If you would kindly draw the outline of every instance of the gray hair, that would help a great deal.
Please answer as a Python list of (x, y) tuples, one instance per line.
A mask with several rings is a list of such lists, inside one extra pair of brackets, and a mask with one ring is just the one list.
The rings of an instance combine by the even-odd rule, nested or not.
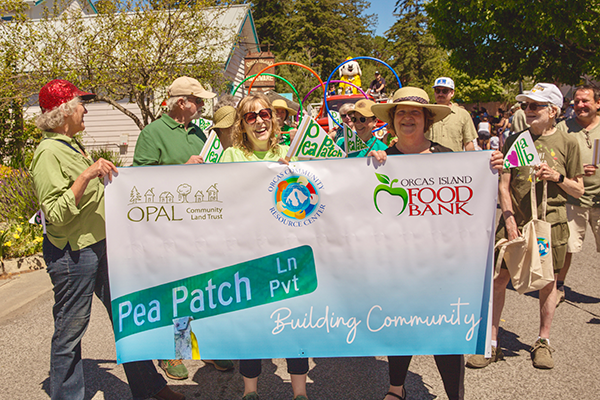
[(50, 131), (65, 124), (65, 117), (72, 115), (75, 111), (77, 107), (82, 101), (80, 97), (75, 97), (69, 101), (60, 105), (56, 108), (50, 111), (43, 113), (36, 118), (36, 125), (40, 130), (45, 131)]
[(215, 111), (222, 107), (226, 106), (230, 106), (236, 108), (238, 103), (235, 98), (231, 95), (227, 94), (220, 96), (217, 103), (214, 108), (214, 112)]
[(339, 108), (338, 112), (341, 114), (347, 114), (349, 111), (354, 109), (355, 108), (355, 104), (353, 103), (345, 103)]
[(178, 101), (178, 100), (182, 99), (185, 101), (187, 101), (187, 97), (185, 96), (176, 96), (172, 97), (169, 97), (166, 101), (166, 108), (168, 112), (171, 112), (174, 108)]

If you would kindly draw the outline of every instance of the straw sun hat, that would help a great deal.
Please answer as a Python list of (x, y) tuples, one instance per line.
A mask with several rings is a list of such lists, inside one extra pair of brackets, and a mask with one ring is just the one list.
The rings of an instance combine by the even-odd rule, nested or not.
[(283, 109), (287, 110), (290, 115), (292, 115), (296, 113), (296, 111), (289, 107), (286, 101), (282, 99), (277, 99), (272, 102), (273, 109)]
[(228, 128), (234, 125), (236, 115), (236, 109), (231, 106), (223, 106), (215, 111), (213, 119), (214, 124), (212, 128)]
[(388, 111), (393, 108), (399, 105), (403, 105), (415, 107), (425, 108), (431, 111), (434, 117), (433, 123), (441, 120), (451, 113), (450, 107), (443, 105), (429, 104), (429, 98), (426, 92), (420, 88), (410, 87), (404, 87), (397, 90), (393, 95), (392, 102), (373, 105), (371, 109), (375, 116), (382, 121), (392, 124), (394, 123), (390, 119)]

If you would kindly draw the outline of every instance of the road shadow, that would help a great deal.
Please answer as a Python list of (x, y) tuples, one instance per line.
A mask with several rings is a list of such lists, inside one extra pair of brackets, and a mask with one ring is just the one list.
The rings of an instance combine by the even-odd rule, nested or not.
[[(128, 384), (111, 373), (112, 369), (116, 366), (116, 360), (111, 360), (83, 359), (84, 379), (86, 388), (84, 398), (86, 400), (90, 400), (96, 396), (98, 392), (102, 392), (104, 400), (118, 400), (131, 399), (131, 393)], [(48, 377), (42, 383), (42, 389), (50, 396), (50, 378)], [(108, 363), (110, 366), (103, 366)]]
[(510, 331), (508, 331), (500, 327), (498, 333), (498, 342), (502, 349), (505, 357), (518, 357), (521, 350), (531, 351), (531, 345), (524, 343), (520, 340), (518, 335)]

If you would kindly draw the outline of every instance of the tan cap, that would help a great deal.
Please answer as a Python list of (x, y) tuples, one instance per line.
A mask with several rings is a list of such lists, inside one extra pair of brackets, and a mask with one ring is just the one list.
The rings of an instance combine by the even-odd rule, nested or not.
[(277, 99), (272, 102), (273, 109), (284, 109), (288, 111), (288, 113), (292, 114), (292, 115), (296, 113), (296, 111), (288, 107), (287, 103), (285, 100), (281, 99)]
[(195, 96), (199, 98), (209, 99), (214, 98), (216, 94), (206, 90), (203, 87), (196, 79), (190, 77), (184, 76), (176, 79), (168, 89), (169, 97), (180, 96), (187, 96), (191, 95)]
[(356, 112), (357, 112), (366, 117), (372, 117), (376, 115), (372, 112), (371, 107), (376, 104), (376, 103), (370, 100), (365, 99), (361, 99), (355, 103), (355, 108), (347, 112), (350, 114)]
[(213, 119), (214, 124), (212, 128), (228, 128), (234, 125), (236, 115), (236, 109), (231, 106), (224, 106), (215, 111)]

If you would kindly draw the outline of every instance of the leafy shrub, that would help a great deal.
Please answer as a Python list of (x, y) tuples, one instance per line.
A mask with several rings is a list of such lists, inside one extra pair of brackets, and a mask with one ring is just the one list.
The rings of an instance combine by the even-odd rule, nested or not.
[(92, 159), (96, 162), (100, 157), (108, 161), (111, 161), (115, 166), (120, 167), (124, 165), (124, 161), (123, 160), (118, 152), (109, 150), (105, 148), (100, 148), (98, 149), (90, 150), (89, 153)]
[(27, 170), (23, 169), (12, 169), (5, 167), (0, 169), (0, 221), (7, 222), (30, 218), (40, 208), (33, 187), (33, 181)]
[(0, 232), (0, 260), (2, 259), (29, 256), (42, 251), (42, 245), (43, 239), (41, 226), (29, 224), (28, 221), (23, 218), (18, 221), (4, 224)]

